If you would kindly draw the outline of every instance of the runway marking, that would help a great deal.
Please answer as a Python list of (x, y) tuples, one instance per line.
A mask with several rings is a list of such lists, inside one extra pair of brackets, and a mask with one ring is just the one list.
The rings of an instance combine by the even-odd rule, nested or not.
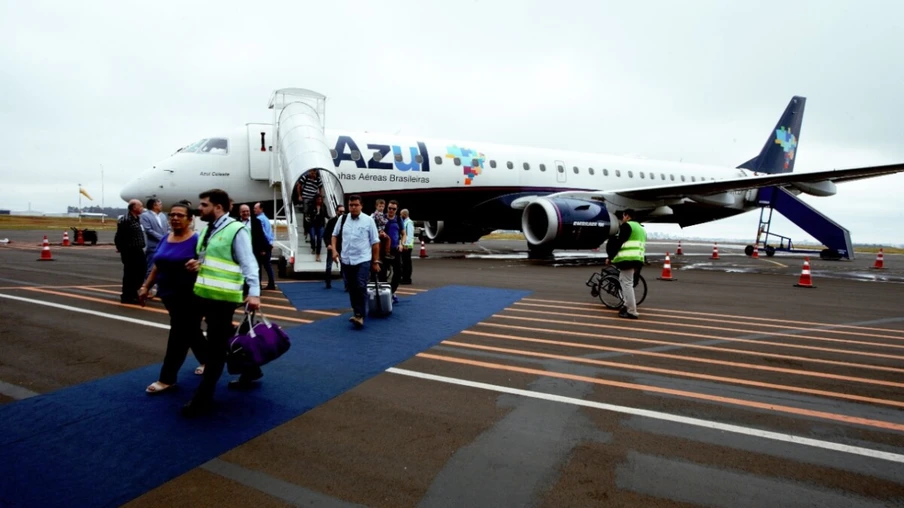
[[(286, 316), (267, 314), (268, 319), (271, 318), (278, 321), (281, 320), (291, 322), (295, 322), (304, 324), (308, 324), (314, 322), (311, 320), (296, 318)], [(118, 295), (121, 293), (112, 291), (94, 288), (82, 287), (79, 289), (87, 289), (93, 291), (111, 294)], [(262, 304), (262, 308), (288, 309), (286, 310), (296, 311), (294, 307), (275, 306), (267, 304)], [(241, 307), (236, 309), (236, 314), (244, 315), (244, 311)]]
[(587, 323), (581, 323), (540, 318), (535, 318), (501, 315), (503, 314), (495, 314), (491, 317), (505, 319), (531, 321), (597, 328), (627, 330), (641, 332), (682, 336), (697, 338), (714, 339), (726, 342), (730, 342), (781, 347), (842, 354), (847, 355), (855, 355), (896, 360), (904, 360), (904, 356), (829, 348), (750, 339), (722, 337), (721, 336), (651, 329), (632, 326), (615, 326)]
[(62, 286), (48, 285), (38, 285), (8, 286), (0, 287), (0, 290), (8, 290), (27, 289), (36, 287), (40, 288), (55, 289), (82, 288), (83, 287), (120, 287), (120, 284), (111, 284), (107, 285), (94, 285), (90, 286), (78, 285), (66, 285)]
[[(745, 319), (760, 321), (787, 323), (818, 326), (829, 326), (837, 328), (841, 328), (876, 331), (890, 333), (904, 334), (904, 330), (900, 330), (856, 325), (838, 324), (832, 324), (804, 321), (756, 317), (739, 315), (725, 314), (657, 308), (645, 308), (645, 310), (650, 311), (670, 312), (689, 315), (710, 316), (720, 318)], [(584, 302), (540, 299), (534, 298), (525, 298), (521, 301), (527, 301), (543, 303), (559, 303), (572, 306), (578, 305), (594, 309), (611, 310), (600, 304), (596, 304)]]
[(613, 367), (619, 369), (633, 370), (719, 382), (815, 395), (904, 408), (904, 402), (837, 392), (786, 385), (769, 383), (730, 377), (719, 376), (682, 371), (614, 362), (562, 355), (480, 345), (446, 340), (443, 344), (465, 348), (483, 350), (524, 356), (553, 359), (586, 364)]
[[(756, 334), (828, 342), (868, 346), (884, 347), (896, 349), (904, 349), (904, 344), (890, 344), (843, 339), (778, 332), (772, 332), (756, 330)], [(542, 311), (530, 309), (519, 309), (509, 307), (506, 311), (517, 312), (528, 312), (534, 314), (577, 317), (596, 320), (618, 321), (624, 323), (623, 319), (616, 316), (594, 315), (580, 314), (560, 312)], [(751, 329), (743, 329), (683, 323), (644, 320), (646, 324), (679, 327), (694, 328), (743, 333), (750, 333)], [(635, 329), (632, 327), (617, 327), (623, 329)], [(904, 339), (892, 337), (894, 339), (900, 340)], [(815, 330), (802, 330), (806, 331), (817, 331)], [(658, 332), (662, 333), (672, 333), (670, 332)]]
[[(904, 373), (904, 369), (870, 364), (862, 364), (839, 361), (752, 351), (731, 349), (705, 345), (647, 339), (642, 339), (574, 331), (519, 326), (496, 323), (480, 322), (477, 326), (488, 326), (511, 329), (594, 338), (599, 338), (630, 342), (670, 346), (685, 348), (700, 349), (724, 353), (774, 358), (799, 361), (883, 371), (897, 373)], [(648, 351), (634, 350), (624, 350), (633, 354), (644, 354)], [(680, 356), (680, 358), (692, 358), (694, 357)]]
[(303, 312), (322, 315), (336, 317), (334, 316), (339, 316), (342, 314), (340, 313), (327, 311), (313, 310), (304, 310), (300, 311)]
[[(29, 291), (39, 292), (77, 299), (105, 304), (142, 311), (154, 312), (155, 313), (169, 314), (167, 310), (147, 306), (143, 307), (135, 304), (125, 304), (107, 299), (95, 298), (86, 296), (40, 289), (41, 288), (28, 288)], [(237, 326), (241, 324), (236, 321), (233, 321), (233, 325)]]
[(56, 295), (88, 301), (100, 303), (138, 310), (142, 310), (157, 313), (168, 314), (167, 310), (150, 307), (143, 307), (133, 304), (125, 304), (107, 299), (96, 298), (87, 296), (55, 291), (39, 288), (26, 288), (27, 291), (37, 292)]
[(40, 395), (39, 393), (17, 385), (0, 381), (0, 393), (15, 400), (22, 400)]
[[(904, 388), (904, 383), (820, 372), (800, 370), (781, 367), (764, 366), (746, 363), (726, 361), (642, 350), (637, 350), (596, 345), (525, 337), (464, 330), (461, 334), (487, 337), (500, 339), (585, 349), (623, 353), (630, 355), (647, 356), (676, 360), (746, 369), (789, 374), (862, 383), (899, 388)], [(904, 369), (897, 369), (903, 373)]]
[[(0, 293), (0, 297), (24, 302), (56, 308), (69, 311), (87, 314), (146, 326), (168, 330), (170, 326), (165, 324), (117, 315), (93, 310), (80, 308), (57, 303), (5, 294)], [(113, 303), (111, 302), (105, 301), (105, 303)]]
[(807, 446), (904, 464), (904, 455), (867, 448), (814, 439), (736, 425), (722, 423), (661, 412), (586, 400), (541, 392), (514, 388), (402, 369), (394, 367), (386, 370), (390, 373), (455, 385), (561, 403), (569, 404), (618, 413), (689, 425), (714, 430)]
[(773, 260), (758, 258), (759, 259), (760, 259), (767, 262), (772, 263), (781, 267), (786, 268), (789, 266)]
[[(893, 340), (904, 340), (904, 336), (900, 337), (896, 336), (862, 332), (857, 332), (833, 329), (835, 325), (827, 323), (813, 323), (822, 327), (818, 328), (802, 327), (795, 326), (748, 322), (743, 322), (733, 321), (734, 324), (739, 325), (796, 330), (803, 332), (826, 332), (835, 334), (870, 337), (871, 338), (885, 338)], [(661, 317), (675, 319), (710, 322), (726, 322), (725, 318), (711, 318), (687, 316), (657, 312), (648, 312), (644, 311), (644, 316)], [(563, 309), (562, 305), (550, 305), (516, 302), (514, 306), (559, 309)], [(588, 312), (603, 309), (613, 311), (601, 306), (593, 309), (586, 309)], [(583, 314), (579, 316), (595, 316), (590, 314)], [(585, 310), (583, 309), (569, 309), (572, 310)]]
[(793, 407), (734, 398), (640, 384), (601, 379), (585, 376), (501, 364), (439, 355), (427, 353), (417, 353), (417, 357), (445, 362), (472, 366), (495, 370), (499, 370), (534, 375), (542, 377), (552, 377), (638, 391), (664, 394), (699, 400), (793, 415), (810, 417), (849, 424), (861, 425), (873, 428), (900, 432), (904, 432), (904, 425), (885, 421)]

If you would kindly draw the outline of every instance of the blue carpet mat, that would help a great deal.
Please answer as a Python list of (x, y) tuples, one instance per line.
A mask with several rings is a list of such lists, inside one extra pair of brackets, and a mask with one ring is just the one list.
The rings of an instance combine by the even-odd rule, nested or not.
[(279, 288), (297, 310), (351, 309), (348, 293), (344, 292), (344, 282), (340, 279), (335, 279), (332, 285), (332, 289), (326, 289), (323, 282), (308, 282), (285, 284), (281, 284)]
[(225, 372), (217, 391), (217, 409), (213, 414), (188, 420), (179, 415), (180, 406), (190, 398), (201, 377), (190, 374), (196, 363), (190, 356), (179, 376), (179, 391), (149, 397), (142, 390), (159, 375), (158, 364), (0, 406), (0, 506), (119, 506), (341, 394), (390, 367), (400, 363), (500, 311), (530, 293), (521, 291), (448, 285), (402, 301), (387, 318), (369, 318), (363, 330), (353, 330), (347, 314), (287, 330), (294, 344), (283, 357), (264, 367), (265, 376), (259, 389), (246, 392), (228, 392)]

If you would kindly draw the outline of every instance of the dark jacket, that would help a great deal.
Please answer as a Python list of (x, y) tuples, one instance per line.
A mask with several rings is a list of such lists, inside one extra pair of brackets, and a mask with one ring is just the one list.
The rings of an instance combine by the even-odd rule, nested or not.
[(256, 255), (259, 255), (263, 252), (267, 251), (270, 247), (263, 229), (261, 221), (257, 216), (250, 217), (252, 248)]
[[(335, 229), (340, 216), (337, 216), (330, 219), (326, 224), (323, 237), (328, 247), (331, 243), (332, 234)], [(342, 237), (338, 236), (336, 239), (336, 247), (337, 253), (341, 253), (342, 247)]]

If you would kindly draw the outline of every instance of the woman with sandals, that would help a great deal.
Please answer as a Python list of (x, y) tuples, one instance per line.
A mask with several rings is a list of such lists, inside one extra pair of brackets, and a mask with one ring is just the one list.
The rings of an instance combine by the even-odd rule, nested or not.
[(157, 296), (161, 299), (170, 316), (170, 329), (165, 356), (158, 380), (146, 388), (147, 393), (156, 394), (166, 391), (175, 386), (178, 372), (182, 366), (190, 348), (200, 364), (193, 373), (202, 376), (207, 356), (207, 342), (201, 331), (201, 315), (197, 310), (196, 297), (193, 292), (197, 273), (186, 269), (186, 263), (194, 258), (199, 237), (190, 227), (192, 222), (191, 203), (185, 200), (172, 205), (168, 215), (171, 231), (160, 243), (153, 259), (153, 268), (138, 293), (139, 302), (143, 307), (146, 302), (149, 288), (156, 284), (158, 288)]

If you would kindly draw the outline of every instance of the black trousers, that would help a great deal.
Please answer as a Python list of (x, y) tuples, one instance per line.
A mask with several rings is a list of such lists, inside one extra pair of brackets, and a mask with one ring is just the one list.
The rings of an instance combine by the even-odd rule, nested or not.
[(212, 402), (216, 386), (225, 366), (226, 355), (230, 339), (235, 335), (236, 328), (232, 323), (234, 313), (239, 304), (200, 298), (197, 308), (201, 316), (207, 324), (207, 332), (208, 354), (203, 378), (193, 398), (193, 402), (202, 405)]
[(176, 383), (178, 372), (184, 363), (189, 348), (200, 364), (206, 364), (208, 353), (207, 342), (201, 331), (201, 315), (198, 311), (199, 307), (198, 299), (193, 293), (187, 294), (178, 294), (162, 297), (163, 303), (169, 313), (170, 319), (170, 329), (165, 357), (159, 377), (160, 382), (168, 385)]
[(270, 246), (263, 255), (256, 252), (255, 254), (259, 267), (259, 281), (263, 282), (261, 270), (266, 270), (268, 281), (267, 287), (274, 287), (274, 275), (271, 261), (272, 257), (272, 246)]
[(394, 295), (401, 281), (402, 263), (401, 257), (398, 251), (395, 251), (395, 255), (393, 259), (383, 258), (383, 268), (379, 273), (378, 279), (382, 282), (387, 282), (387, 272), (386, 267), (391, 266), (392, 268), (392, 275), (391, 280), (389, 280), (392, 292)]
[(402, 261), (401, 278), (401, 282), (408, 283), (412, 283), (412, 255), (413, 249), (405, 249), (401, 254)]
[(146, 255), (143, 249), (139, 248), (123, 250), (120, 253), (123, 267), (121, 302), (137, 302), (138, 296), (138, 292), (145, 279), (145, 275), (147, 270), (147, 262)]

